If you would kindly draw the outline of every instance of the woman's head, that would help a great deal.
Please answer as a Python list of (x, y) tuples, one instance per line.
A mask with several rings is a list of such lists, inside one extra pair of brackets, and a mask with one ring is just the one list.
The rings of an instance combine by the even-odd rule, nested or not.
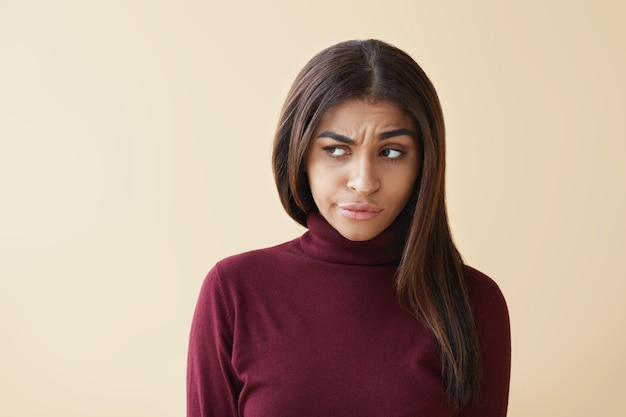
[(385, 101), (372, 102), (368, 99), (346, 99), (325, 112), (315, 129), (307, 151), (304, 167), (313, 199), (317, 210), (333, 228), (346, 238), (353, 241), (363, 241), (372, 239), (386, 229), (396, 220), (414, 194), (420, 166), (422, 153), (419, 145), (417, 129), (411, 117), (393, 102)]
[(413, 59), (401, 50), (383, 42), (375, 40), (341, 42), (324, 50), (311, 59), (299, 73), (289, 93), (283, 108), (275, 138), (273, 155), (274, 173), (281, 201), (289, 215), (304, 226), (308, 212), (318, 210), (314, 201), (306, 172), (306, 157), (315, 130), (324, 115), (332, 108), (345, 101), (354, 99), (375, 103), (392, 103), (409, 116), (415, 125), (421, 158), (418, 162), (420, 170), (409, 204), (417, 207), (412, 220), (431, 221), (443, 202), (444, 156), (444, 127), (441, 107), (434, 87), (423, 71)]

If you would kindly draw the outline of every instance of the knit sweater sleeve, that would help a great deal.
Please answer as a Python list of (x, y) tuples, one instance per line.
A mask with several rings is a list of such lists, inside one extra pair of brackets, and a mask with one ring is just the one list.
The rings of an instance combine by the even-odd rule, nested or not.
[(234, 313), (232, 306), (227, 301), (217, 265), (209, 273), (203, 283), (193, 318), (190, 335), (187, 372), (187, 417), (234, 417), (238, 416), (237, 405), (241, 384), (232, 366), (231, 362), (233, 341)]
[(484, 285), (481, 292), (489, 297), (482, 298), (475, 307), (476, 314), (475, 318), (480, 341), (482, 354), (483, 374), (479, 392), (475, 399), (459, 413), (458, 417), (504, 417), (507, 413), (511, 360), (511, 344), (509, 314), (505, 300), (497, 285), (492, 281), (488, 279), (486, 289)]

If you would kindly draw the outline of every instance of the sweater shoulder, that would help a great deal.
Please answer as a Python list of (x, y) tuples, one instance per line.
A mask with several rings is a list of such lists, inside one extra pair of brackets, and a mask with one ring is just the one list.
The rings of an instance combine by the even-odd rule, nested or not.
[(299, 250), (299, 245), (300, 237), (290, 241), (266, 248), (257, 249), (244, 252), (226, 257), (217, 262), (209, 274), (219, 276), (220, 281), (228, 281), (235, 280), (239, 277), (246, 277), (252, 275), (262, 275), (268, 272), (274, 271), (281, 265), (293, 263), (293, 257), (302, 254)]
[(507, 311), (505, 298), (498, 284), (491, 278), (477, 269), (469, 266), (465, 266), (466, 274), (466, 281), (470, 300), (473, 310), (477, 313), (484, 313), (494, 309)]

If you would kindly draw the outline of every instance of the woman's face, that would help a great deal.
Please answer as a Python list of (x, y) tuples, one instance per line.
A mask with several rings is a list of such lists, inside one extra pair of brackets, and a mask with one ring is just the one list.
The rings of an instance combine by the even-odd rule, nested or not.
[(395, 104), (387, 101), (379, 102), (351, 99), (330, 108), (322, 117), (313, 134), (306, 157), (305, 166), (313, 198), (322, 216), (344, 237), (353, 241), (365, 241), (373, 238), (383, 231), (395, 220), (407, 203), (413, 191), (420, 167), (421, 159), (417, 130), (411, 118)]

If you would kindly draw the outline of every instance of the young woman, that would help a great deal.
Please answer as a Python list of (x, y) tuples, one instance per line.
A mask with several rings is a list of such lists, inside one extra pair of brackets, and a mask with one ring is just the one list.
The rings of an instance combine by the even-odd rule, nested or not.
[(283, 206), (291, 217), (309, 229), (301, 237), (278, 246), (233, 256), (219, 262), (209, 273), (202, 288), (192, 324), (188, 364), (188, 416), (253, 417), (361, 416), (493, 417), (506, 415), (510, 372), (510, 338), (507, 308), (500, 290), (490, 278), (464, 264), (450, 236), (444, 197), (445, 146), (443, 117), (437, 94), (421, 68), (403, 51), (377, 40), (343, 42), (318, 53), (300, 72), (289, 93), (281, 115), (275, 139), (273, 159), (275, 179)]

